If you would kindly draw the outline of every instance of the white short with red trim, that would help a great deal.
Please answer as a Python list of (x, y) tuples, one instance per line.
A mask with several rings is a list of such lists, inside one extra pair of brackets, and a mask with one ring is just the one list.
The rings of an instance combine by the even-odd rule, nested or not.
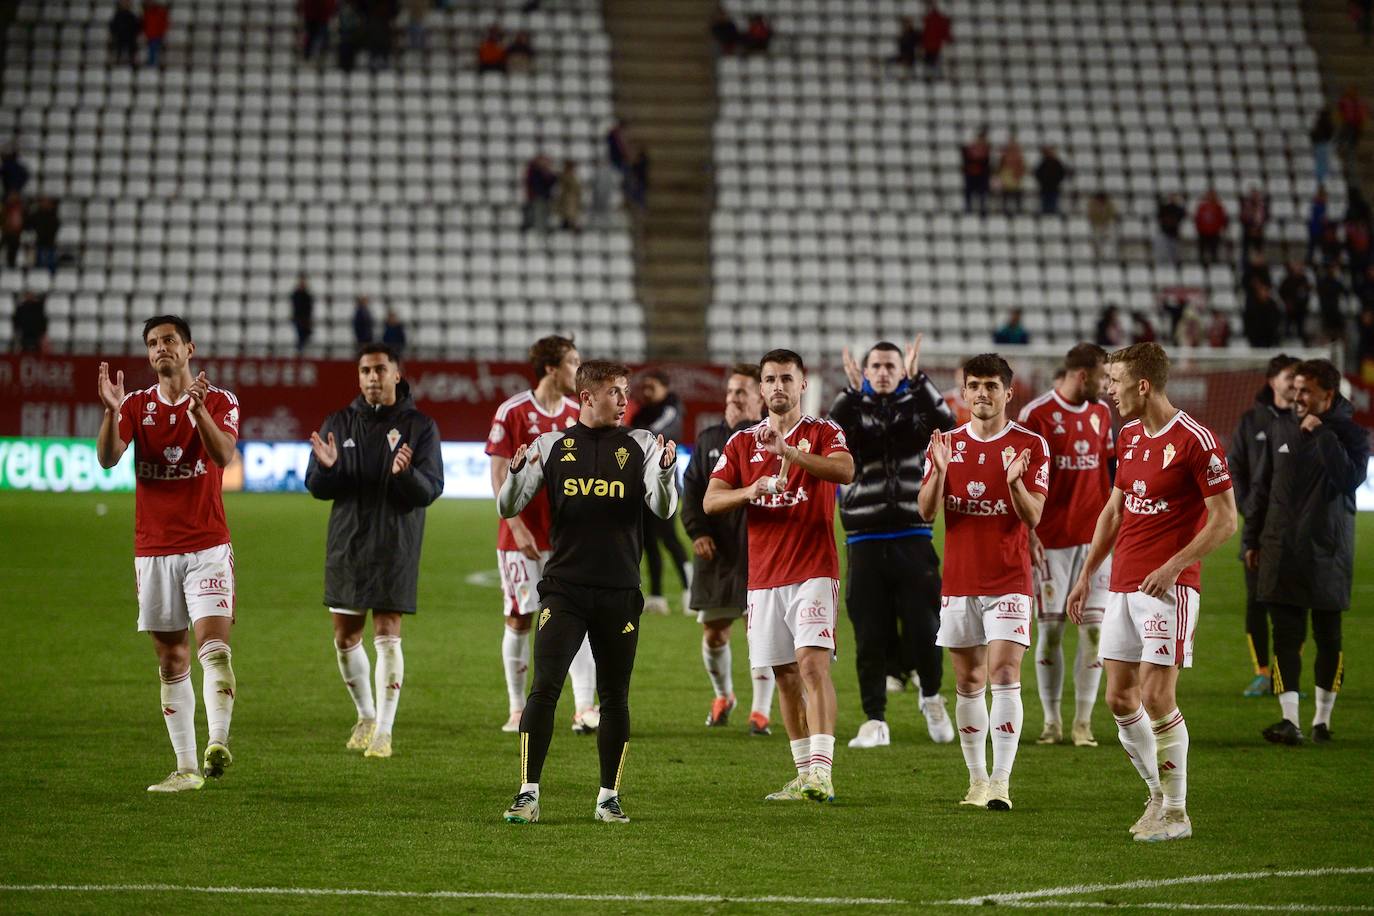
[(210, 616), (233, 617), (235, 604), (234, 558), (231, 543), (194, 552), (160, 556), (135, 557), (136, 586), (139, 606), (138, 631), (176, 632), (188, 629), (194, 621)]
[(497, 550), (498, 564), (504, 601), (503, 606), (505, 616), (512, 617), (536, 614), (540, 609), (537, 585), (542, 577), (542, 571), (550, 556), (550, 551), (543, 551), (538, 559), (531, 559), (520, 551)]
[(1129, 662), (1146, 662), (1162, 666), (1192, 667), (1193, 658), (1193, 641), (1199, 609), (1199, 592), (1191, 587), (1176, 585), (1166, 599), (1156, 599), (1138, 591), (1129, 593), (1110, 592), (1103, 620), (1100, 642), (1100, 655), (1102, 659)]
[(1032, 597), (1024, 594), (1006, 594), (994, 596), (941, 596), (940, 625), (936, 640), (938, 646), (953, 648), (969, 648), (986, 645), (993, 640), (1009, 641), (1028, 647), (1030, 642)]
[(765, 589), (749, 590), (747, 594), (747, 629), (751, 667), (769, 667), (795, 663), (797, 649), (811, 647), (835, 650), (839, 599), (839, 584), (837, 579), (822, 577), (809, 579), (799, 583)]
[[(1044, 550), (1049, 576), (1039, 579), (1040, 599), (1037, 609), (1037, 620), (1058, 620), (1065, 619), (1067, 598), (1081, 572), (1091, 545)], [(1108, 597), (1112, 560), (1110, 554), (1090, 579), (1090, 590), (1084, 607), (1082, 624), (1097, 625), (1101, 623)]]

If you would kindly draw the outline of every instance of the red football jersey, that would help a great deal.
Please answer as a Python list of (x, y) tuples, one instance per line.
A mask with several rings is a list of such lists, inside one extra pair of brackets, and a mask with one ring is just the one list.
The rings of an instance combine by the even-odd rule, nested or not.
[[(1023, 450), (1031, 450), (1030, 464), (1023, 478), (1028, 491), (1048, 494), (1049, 452), (1045, 439), (1015, 422), (1008, 422), (1001, 432), (987, 440), (978, 439), (968, 423), (952, 431), (951, 455), (944, 488), (945, 542), (942, 594), (946, 596), (995, 596), (1007, 594), (1033, 594), (1028, 530), (1012, 506), (1005, 470)], [(928, 449), (926, 460), (926, 479), (934, 472)]]
[[(748, 588), (752, 590), (796, 584), (814, 578), (840, 578), (833, 520), (837, 485), (812, 476), (795, 466), (790, 466), (782, 493), (761, 495), (747, 507), (749, 569)], [(726, 443), (712, 473), (713, 479), (720, 479), (733, 488), (743, 488), (763, 476), (777, 476), (781, 470), (781, 458), (764, 449), (757, 437), (768, 421), (734, 433)], [(784, 438), (788, 444), (823, 457), (848, 451), (843, 430), (832, 421), (803, 416)]]
[(1027, 404), (1020, 414), (1019, 423), (1046, 439), (1049, 446), (1051, 458), (1049, 492), (1036, 533), (1044, 547), (1052, 549), (1073, 547), (1091, 543), (1097, 519), (1110, 495), (1112, 485), (1108, 463), (1114, 452), (1110, 411), (1104, 403), (1093, 401), (1074, 406), (1065, 401), (1052, 389), (1045, 394)]
[[(185, 394), (174, 404), (167, 402), (156, 386), (126, 395), (120, 407), (118, 434), (122, 442), (133, 444), (136, 480), (135, 556), (159, 556), (193, 552), (229, 543), (230, 539), (222, 499), (222, 470), (207, 454), (189, 414), (190, 396)], [(206, 407), (217, 426), (237, 437), (240, 421), (238, 400), (231, 392), (211, 386), (206, 397)]]
[[(1232, 488), (1226, 457), (1213, 433), (1181, 410), (1153, 437), (1146, 434), (1139, 419), (1124, 425), (1120, 434), (1121, 449), (1115, 485), (1124, 495), (1123, 515), (1114, 551), (1110, 590), (1116, 592), (1136, 592), (1142, 580), (1185, 547), (1205, 524), (1207, 513), (1204, 499)], [(1196, 563), (1181, 572), (1176, 584), (1200, 590), (1200, 563)]]
[[(511, 459), (520, 445), (531, 445), (540, 435), (573, 426), (579, 417), (578, 402), (568, 397), (563, 397), (556, 413), (546, 413), (535, 398), (533, 391), (526, 391), (503, 402), (496, 412), (486, 445), (486, 454)], [(540, 551), (550, 550), (549, 531), (551, 521), (547, 495), (541, 490), (519, 516), (534, 537)], [(499, 520), (497, 550), (510, 551), (518, 549), (507, 520), (503, 518)]]

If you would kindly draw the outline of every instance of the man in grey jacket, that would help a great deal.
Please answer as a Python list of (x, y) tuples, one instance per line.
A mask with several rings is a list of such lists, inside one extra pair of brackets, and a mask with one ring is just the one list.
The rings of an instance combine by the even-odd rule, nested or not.
[(1268, 605), (1273, 621), (1275, 668), (1274, 685), (1284, 718), (1262, 732), (1271, 743), (1295, 745), (1304, 741), (1299, 722), (1299, 681), (1308, 610), (1317, 648), (1315, 663), (1316, 711), (1313, 721), (1313, 739), (1318, 742), (1331, 741), (1330, 716), (1342, 680), (1341, 613), (1349, 606), (1353, 582), (1356, 492), (1366, 479), (1370, 451), (1368, 432), (1353, 421), (1353, 405), (1339, 393), (1340, 373), (1327, 359), (1302, 362), (1295, 371), (1295, 413), (1272, 424), (1251, 504), (1255, 518), (1248, 517), (1244, 540), (1246, 566), (1257, 571), (1259, 597)]

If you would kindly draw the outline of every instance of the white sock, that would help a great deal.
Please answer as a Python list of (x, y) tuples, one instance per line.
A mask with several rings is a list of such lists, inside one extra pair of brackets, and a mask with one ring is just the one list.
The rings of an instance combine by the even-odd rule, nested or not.
[(1020, 682), (992, 686), (992, 697), (989, 723), (991, 731), (993, 754), (993, 767), (991, 779), (995, 781), (1008, 781), (1015, 761), (1023, 722), (1023, 706), (1020, 690)]
[(1295, 725), (1299, 725), (1299, 691), (1293, 690), (1279, 694), (1278, 698), (1281, 708), (1283, 718), (1291, 722)]
[(618, 790), (612, 788), (600, 787), (597, 800), (598, 805), (614, 797), (618, 796)]
[(198, 653), (203, 672), (202, 694), (206, 709), (208, 729), (207, 743), (218, 744), (227, 744), (236, 690), (236, 681), (231, 662), (232, 653), (229, 646), (221, 640), (211, 639), (200, 645)]
[(1337, 692), (1316, 687), (1316, 710), (1313, 720), (1313, 726), (1320, 724), (1329, 726), (1331, 715), (1337, 696)]
[(538, 800), (540, 788), (538, 783), (522, 783), (519, 793), (532, 792)]
[(810, 736), (811, 767), (828, 776), (832, 771), (835, 736), (827, 734), (814, 734)]
[(1062, 640), (1065, 624), (1063, 620), (1040, 622), (1036, 646), (1036, 670), (1038, 691), (1046, 724), (1061, 722), (1061, 701), (1064, 678), (1064, 667), (1062, 647)]
[(811, 748), (811, 741), (810, 736), (790, 741), (792, 755), (794, 759), (794, 763), (799, 774), (804, 774), (810, 769), (812, 755)]
[(377, 699), (377, 733), (388, 734), (392, 732), (404, 678), (404, 664), (400, 636), (381, 636), (374, 639), (377, 661), (375, 679)]
[(1104, 666), (1099, 655), (1100, 626), (1084, 626), (1078, 627), (1078, 644), (1075, 662), (1074, 680), (1075, 698), (1075, 722), (1090, 722), (1095, 704)]
[(711, 647), (703, 637), (702, 648), (703, 661), (716, 697), (728, 697), (733, 693), (732, 676), (732, 656), (729, 641), (718, 647)]
[(1176, 709), (1151, 723), (1157, 749), (1158, 770), (1166, 809), (1184, 810), (1186, 802), (1187, 778), (1187, 758), (1189, 739), (1186, 724), (1180, 712)]
[(762, 714), (766, 719), (770, 717), (773, 696), (775, 685), (775, 678), (772, 667), (765, 667), (751, 668), (753, 691), (753, 696), (751, 712)]
[(956, 691), (956, 702), (955, 719), (959, 731), (961, 748), (972, 781), (987, 781), (986, 747), (989, 719), (984, 689), (979, 689), (978, 693), (969, 695)]
[(579, 712), (594, 705), (596, 685), (596, 671), (595, 662), (588, 639), (584, 637), (582, 644), (570, 665), (569, 672), (572, 683), (575, 702), (575, 711)]
[(1158, 766), (1156, 741), (1143, 705), (1134, 712), (1124, 716), (1114, 716), (1118, 729), (1118, 739), (1139, 773), (1147, 784), (1152, 796), (1157, 798), (1162, 795)]
[(195, 731), (195, 694), (189, 670), (182, 675), (169, 682), (160, 676), (160, 685), (161, 710), (176, 757), (178, 771), (198, 771), (197, 745)]
[(523, 709), (525, 702), (527, 675), (529, 667), (530, 631), (519, 631), (503, 626), (502, 657), (508, 694), (509, 710), (513, 713)]
[(339, 670), (360, 719), (376, 719), (376, 712), (373, 699), (371, 669), (369, 658), (361, 641), (348, 648), (341, 648), (335, 643)]

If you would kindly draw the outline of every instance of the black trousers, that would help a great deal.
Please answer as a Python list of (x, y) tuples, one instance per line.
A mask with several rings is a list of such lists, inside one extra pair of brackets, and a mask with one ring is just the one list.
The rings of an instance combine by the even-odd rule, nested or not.
[[(1308, 608), (1272, 603), (1269, 608), (1273, 623), (1274, 656), (1276, 663), (1274, 674), (1274, 692), (1298, 691), (1302, 666), (1302, 648), (1306, 638)], [(1315, 682), (1317, 687), (1334, 692), (1338, 691), (1343, 678), (1342, 630), (1341, 611), (1311, 609), (1313, 638), (1317, 648), (1315, 663)]]
[(923, 696), (931, 696), (939, 692), (942, 678), (942, 651), (934, 644), (939, 625), (941, 583), (938, 557), (929, 538), (915, 536), (897, 539), (862, 541), (848, 545), (847, 612), (854, 627), (856, 667), (863, 709), (867, 718), (884, 720), (887, 700), (886, 681), (889, 648), (894, 629), (898, 631), (902, 657), (914, 660)]
[(644, 514), (644, 549), (649, 569), (650, 595), (663, 595), (663, 565), (660, 544), (667, 550), (674, 563), (679, 579), (684, 589), (687, 587), (686, 568), (687, 558), (685, 550), (677, 533), (675, 518), (662, 519), (646, 507)]
[(1246, 602), (1245, 625), (1255, 666), (1259, 668), (1268, 668), (1270, 664), (1269, 651), (1270, 620), (1268, 607), (1257, 598), (1257, 585), (1258, 571), (1245, 569)]
[(601, 716), (598, 737), (601, 787), (618, 789), (630, 732), (628, 693), (637, 647), (643, 599), (639, 589), (595, 588), (545, 578), (538, 584), (542, 607), (536, 619), (533, 686), (520, 722), (522, 782), (539, 783), (555, 724), (556, 707), (570, 666), (585, 636), (595, 659)]

